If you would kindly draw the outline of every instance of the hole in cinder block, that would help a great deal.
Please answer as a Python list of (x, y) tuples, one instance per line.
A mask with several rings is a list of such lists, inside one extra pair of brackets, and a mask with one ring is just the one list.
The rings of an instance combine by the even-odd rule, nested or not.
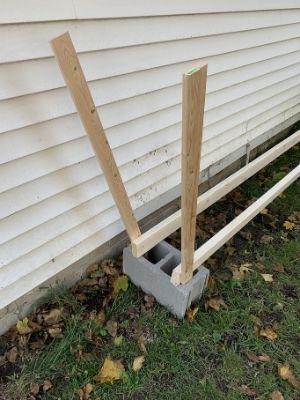
[(171, 256), (167, 261), (161, 268), (161, 270), (167, 274), (167, 275), (171, 276), (174, 268), (177, 267), (180, 262), (181, 261), (177, 259), (179, 258), (175, 256)]
[(170, 252), (164, 247), (159, 244), (147, 252), (144, 256), (147, 260), (153, 264), (156, 264), (164, 258)]

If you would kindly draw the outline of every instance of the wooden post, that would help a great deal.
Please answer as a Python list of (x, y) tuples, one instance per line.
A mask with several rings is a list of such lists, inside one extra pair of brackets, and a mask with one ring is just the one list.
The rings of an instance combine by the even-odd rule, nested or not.
[(197, 208), (197, 201), (199, 178), (201, 149), (203, 128), (203, 120), (205, 99), (207, 72), (207, 65), (203, 64), (198, 68), (193, 68), (183, 75), (183, 81), (182, 127), (182, 181), (181, 197), (182, 217), (181, 240), (181, 271), (180, 282), (183, 284), (189, 281), (193, 275), (193, 266), (195, 235)]
[(136, 220), (127, 194), (111, 149), (107, 139), (93, 100), (79, 61), (70, 36), (68, 32), (54, 39), (50, 42), (57, 60), (78, 112), (95, 152), (97, 159), (100, 164), (107, 181), (110, 190), (131, 240), (132, 241), (141, 235), (139, 227)]

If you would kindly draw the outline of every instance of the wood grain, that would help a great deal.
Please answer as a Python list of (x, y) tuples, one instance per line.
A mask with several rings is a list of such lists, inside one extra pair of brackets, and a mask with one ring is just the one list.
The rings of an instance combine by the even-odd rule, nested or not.
[(117, 206), (131, 241), (135, 239), (141, 234), (117, 166), (94, 103), (70, 36), (68, 32), (52, 40), (51, 44), (55, 55), (63, 75), (81, 119), (102, 169), (107, 181), (109, 188)]
[(182, 264), (181, 277), (181, 283), (186, 283), (193, 277), (193, 262), (195, 238), (197, 200), (199, 179), (200, 163), (203, 129), (203, 121), (205, 98), (207, 74), (207, 65), (204, 64), (199, 67), (195, 68), (183, 75), (183, 92), (182, 115), (182, 183), (181, 196), (182, 216), (181, 239), (181, 260)]
[[(275, 198), (300, 177), (300, 164), (289, 173), (243, 212), (211, 238), (194, 253), (194, 258), (193, 271), (200, 267), (204, 262), (250, 221), (264, 208), (275, 199)], [(182, 266), (178, 265), (173, 271), (171, 278), (171, 282), (176, 285), (181, 284), (181, 272)]]

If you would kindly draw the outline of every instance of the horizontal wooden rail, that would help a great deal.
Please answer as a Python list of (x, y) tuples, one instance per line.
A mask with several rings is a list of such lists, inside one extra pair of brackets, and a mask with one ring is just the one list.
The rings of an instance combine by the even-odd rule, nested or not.
[[(200, 195), (197, 200), (197, 214), (199, 214), (242, 183), (279, 156), (288, 150), (300, 141), (300, 130), (299, 130), (242, 168), (206, 192)], [(181, 227), (181, 210), (177, 211), (134, 240), (132, 242), (132, 252), (135, 257), (140, 257), (149, 250), (176, 230)]]
[[(250, 221), (264, 208), (276, 198), (281, 193), (296, 180), (300, 177), (300, 164), (288, 174), (256, 201), (231, 222), (222, 229), (198, 249), (194, 252), (194, 259), (193, 270), (195, 270), (222, 246), (243, 227)], [(180, 283), (181, 265), (178, 265), (173, 271), (171, 278), (171, 282), (175, 285), (179, 285)]]

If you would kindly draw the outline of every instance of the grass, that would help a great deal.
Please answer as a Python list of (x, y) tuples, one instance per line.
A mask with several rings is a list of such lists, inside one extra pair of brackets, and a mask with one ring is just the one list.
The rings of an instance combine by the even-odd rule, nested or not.
[[(179, 321), (157, 303), (148, 309), (144, 307), (143, 294), (132, 285), (105, 308), (106, 316), (119, 322), (118, 334), (122, 334), (125, 338), (123, 346), (116, 346), (106, 331), (87, 318), (86, 308), (68, 291), (52, 294), (51, 301), (68, 309), (63, 338), (53, 340), (43, 349), (26, 362), (20, 373), (10, 377), (3, 390), (4, 400), (28, 399), (30, 383), (50, 379), (54, 386), (51, 390), (37, 398), (51, 400), (70, 400), (79, 398), (75, 391), (90, 382), (95, 386), (90, 399), (112, 400), (129, 399), (168, 400), (172, 398), (179, 400), (197, 399), (218, 400), (239, 400), (252, 398), (242, 392), (241, 385), (247, 385), (258, 394), (251, 397), (268, 400), (273, 390), (279, 390), (286, 400), (298, 400), (300, 396), (296, 389), (278, 376), (278, 365), (287, 361), (296, 376), (300, 378), (300, 359), (299, 355), (300, 341), (299, 305), (300, 291), (300, 246), (299, 233), (291, 232), (286, 236), (281, 224), (295, 211), (300, 211), (300, 187), (297, 181), (268, 207), (271, 219), (259, 214), (246, 228), (252, 235), (253, 240), (244, 240), (239, 234), (230, 245), (237, 249), (231, 257), (224, 257), (224, 248), (216, 254), (218, 266), (212, 269), (214, 284), (199, 304), (199, 310), (193, 321)], [(250, 199), (261, 195), (299, 161), (300, 149), (298, 145), (244, 184), (239, 190)], [(94, 384), (93, 379), (107, 355), (122, 361), (126, 370), (122, 379), (112, 384)], [(253, 269), (241, 282), (228, 278), (227, 266), (253, 263)], [(141, 354), (136, 337), (142, 332), (146, 340), (147, 352), (142, 370), (135, 373), (132, 368), (133, 359)], [(270, 326), (277, 332), (278, 338), (273, 342), (256, 334), (254, 328), (258, 320), (263, 327)], [(226, 305), (217, 312), (204, 306), (205, 301), (212, 296), (222, 297)], [(251, 351), (257, 354), (267, 353), (271, 359), (269, 363), (251, 363), (245, 354)], [(258, 262), (264, 266), (264, 273), (273, 273), (274, 283), (266, 283), (255, 266)], [(218, 204), (207, 210), (206, 216), (215, 218), (221, 212)], [(262, 233), (272, 236), (271, 244), (263, 244), (255, 239)], [(275, 272), (273, 267), (279, 264), (284, 265), (284, 272)], [(99, 340), (91, 339), (90, 331)]]

